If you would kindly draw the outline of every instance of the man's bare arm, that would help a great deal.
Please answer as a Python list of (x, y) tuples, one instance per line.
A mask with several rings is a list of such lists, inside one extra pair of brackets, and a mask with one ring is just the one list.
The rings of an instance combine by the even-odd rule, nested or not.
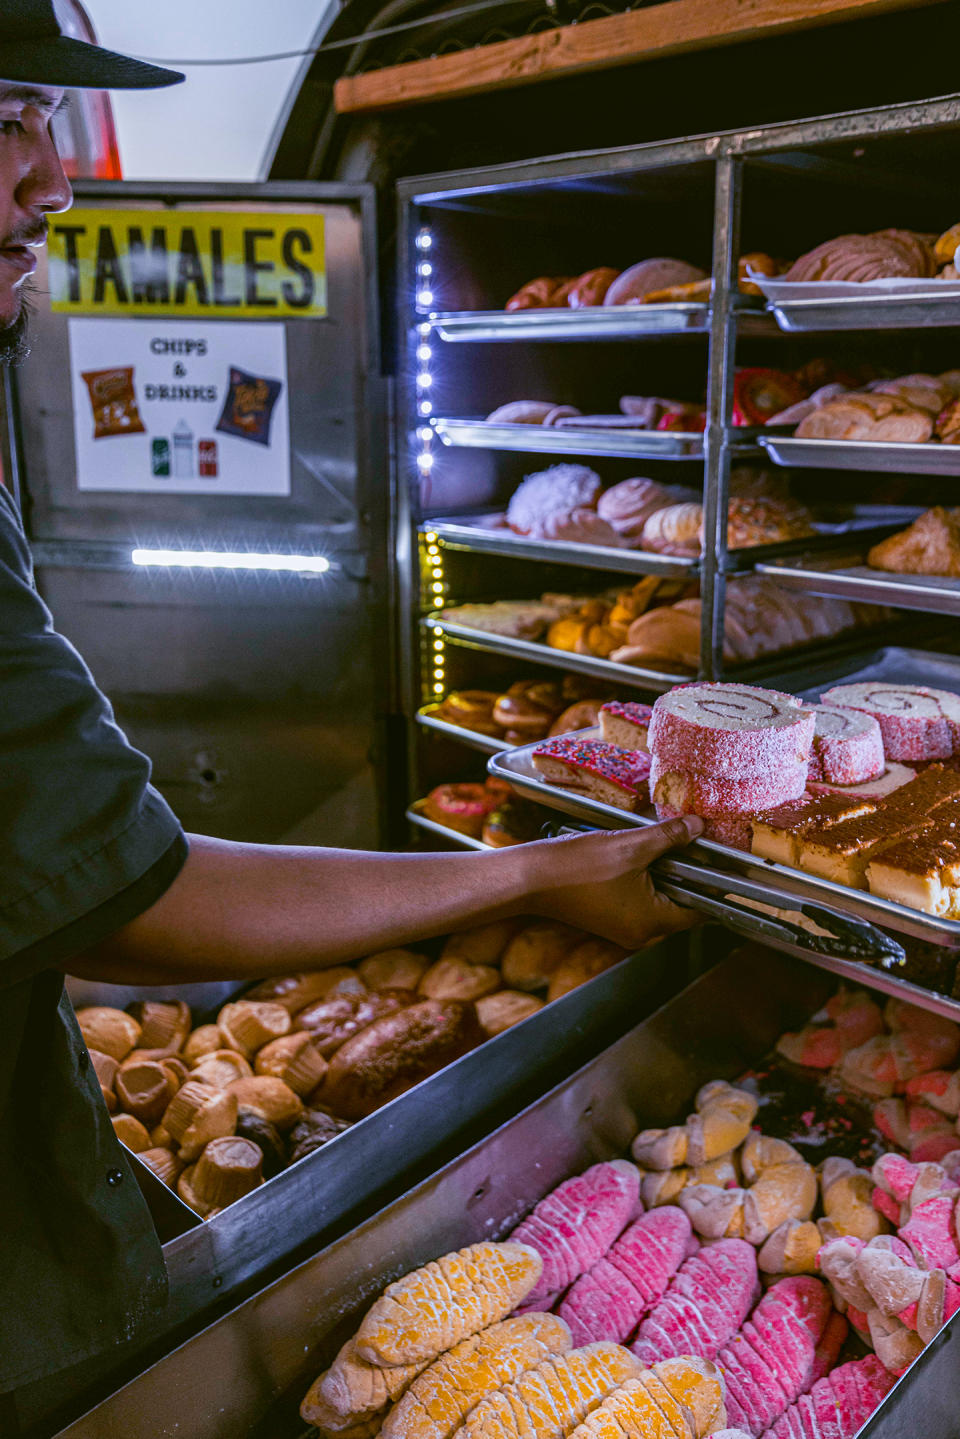
[(656, 856), (698, 834), (698, 820), (676, 820), (646, 830), (591, 834), (478, 853), (385, 854), (340, 850), (253, 845), (192, 836), (189, 857), (175, 882), (154, 905), (107, 940), (65, 966), (74, 975), (120, 983), (155, 984), (270, 975), (330, 965), (500, 917), (529, 913), (564, 919), (632, 948), (688, 924), (691, 916), (655, 894), (645, 868)]

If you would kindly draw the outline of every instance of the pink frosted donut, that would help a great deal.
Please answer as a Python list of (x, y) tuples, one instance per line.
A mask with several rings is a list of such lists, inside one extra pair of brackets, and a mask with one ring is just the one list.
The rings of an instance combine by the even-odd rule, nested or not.
[(831, 705), (815, 706), (815, 729), (808, 778), (840, 785), (852, 785), (871, 780), (883, 773), (885, 760), (883, 743), (879, 723), (872, 715)]
[(738, 815), (752, 815), (801, 797), (805, 790), (807, 778), (807, 764), (800, 761), (762, 775), (734, 778), (723, 775), (670, 769), (655, 755), (651, 761), (649, 784), (655, 803), (667, 805), (682, 813), (693, 813), (705, 818), (722, 818)]
[(920, 686), (886, 684), (874, 682), (840, 686), (826, 691), (821, 698), (824, 703), (863, 712), (876, 718), (879, 724), (887, 760), (916, 761), (943, 759), (960, 752), (960, 697), (949, 692)]
[(661, 761), (662, 770), (692, 771), (740, 780), (809, 764), (815, 723), (813, 711), (791, 695), (736, 683), (700, 683), (681, 687), (656, 699), (648, 731), (648, 749)]

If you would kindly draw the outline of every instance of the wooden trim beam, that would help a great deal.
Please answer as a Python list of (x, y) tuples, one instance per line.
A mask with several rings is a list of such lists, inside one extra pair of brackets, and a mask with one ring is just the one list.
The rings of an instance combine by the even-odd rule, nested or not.
[(629, 64), (727, 44), (776, 36), (808, 28), (916, 8), (936, 0), (666, 0), (650, 7), (441, 56), (341, 78), (335, 85), (335, 109), (341, 114), (375, 111), (481, 94), (553, 78)]

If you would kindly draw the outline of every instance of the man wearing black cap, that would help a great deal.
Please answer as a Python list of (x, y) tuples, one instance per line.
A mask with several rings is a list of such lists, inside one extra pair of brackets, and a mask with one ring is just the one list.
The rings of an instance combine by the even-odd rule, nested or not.
[[(699, 821), (675, 820), (653, 829), (576, 837), (475, 854), (397, 855), (229, 843), (184, 833), (149, 781), (149, 763), (128, 743), (80, 657), (56, 631), (33, 586), (28, 548), (12, 500), (0, 484), (0, 1015), (0, 1396), (134, 1334), (164, 1302), (166, 1282), (160, 1247), (107, 1110), (63, 987), (62, 971), (129, 985), (249, 977), (315, 968), (510, 913), (536, 913), (569, 921), (631, 947), (687, 925), (689, 916), (654, 893), (645, 868), (659, 854), (699, 832)], [(47, 214), (65, 209), (72, 197), (48, 128), (66, 88), (147, 87), (174, 84), (183, 76), (60, 35), (51, 0), (0, 0), (0, 348), (8, 360), (24, 352), (26, 321), (23, 288), (45, 235)]]

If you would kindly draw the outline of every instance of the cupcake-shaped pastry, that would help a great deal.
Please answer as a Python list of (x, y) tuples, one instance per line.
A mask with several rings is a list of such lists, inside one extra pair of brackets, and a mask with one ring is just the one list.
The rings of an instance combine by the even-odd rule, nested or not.
[(179, 1056), (170, 1056), (159, 1061), (166, 1072), (176, 1078), (178, 1086), (186, 1081), (190, 1074), (190, 1070)]
[(194, 1067), (191, 1077), (216, 1089), (226, 1089), (228, 1085), (239, 1079), (252, 1077), (253, 1070), (249, 1062), (242, 1054), (230, 1049), (220, 1049), (208, 1055)]
[(315, 1046), (312, 1034), (305, 1031), (285, 1035), (264, 1046), (258, 1053), (255, 1060), (255, 1070), (258, 1075), (279, 1078), (302, 1099), (320, 1084), (327, 1070), (327, 1063)]
[(181, 1086), (177, 1075), (155, 1060), (145, 1060), (122, 1065), (117, 1074), (115, 1087), (118, 1099), (123, 1109), (149, 1127), (160, 1121), (173, 1097)]
[(144, 1001), (131, 1006), (129, 1011), (142, 1027), (137, 1048), (150, 1053), (142, 1056), (157, 1059), (178, 1053), (189, 1035), (191, 1026), (191, 1015), (189, 1007), (184, 1001)]
[(222, 1047), (233, 1049), (250, 1059), (259, 1048), (289, 1031), (291, 1024), (291, 1016), (283, 1006), (274, 1002), (239, 1001), (227, 1005), (220, 1011), (217, 1021), (222, 1038)]
[(301, 1100), (288, 1085), (278, 1078), (266, 1076), (256, 1076), (237, 1081), (229, 1086), (225, 1093), (236, 1102), (238, 1108), (256, 1114), (270, 1122), (282, 1133), (291, 1128), (301, 1116), (303, 1109)]
[(115, 1059), (95, 1049), (90, 1049), (89, 1053), (92, 1064), (101, 1088), (102, 1095), (108, 1109), (111, 1113), (117, 1109), (117, 1100), (114, 1088), (117, 1071), (119, 1066)]
[(223, 1039), (217, 1024), (207, 1024), (194, 1029), (188, 1037), (181, 1051), (181, 1058), (191, 1068), (200, 1063), (203, 1058), (223, 1047)]
[(181, 1157), (188, 1162), (196, 1158), (211, 1139), (232, 1135), (238, 1112), (238, 1098), (228, 1090), (218, 1091), (191, 1078), (172, 1099), (163, 1117), (163, 1124), (179, 1146)]
[(167, 1128), (161, 1123), (153, 1127), (150, 1133), (151, 1145), (153, 1148), (174, 1149), (176, 1142)]
[(130, 1114), (119, 1114), (112, 1117), (112, 1124), (117, 1137), (125, 1147), (135, 1153), (139, 1153), (148, 1150), (151, 1146), (150, 1134), (144, 1125), (137, 1119)]
[(138, 1157), (140, 1161), (149, 1167), (168, 1188), (175, 1188), (177, 1180), (183, 1168), (182, 1163), (170, 1148), (162, 1147), (152, 1147), (139, 1152)]
[(196, 1163), (182, 1172), (177, 1187), (181, 1198), (198, 1214), (207, 1215), (214, 1209), (223, 1209), (263, 1183), (261, 1151), (255, 1143), (246, 1139), (230, 1136), (212, 1140), (205, 1146)]
[(88, 1049), (96, 1050), (113, 1058), (119, 1063), (129, 1055), (139, 1041), (141, 1030), (139, 1023), (130, 1015), (121, 1010), (105, 1006), (93, 1006), (80, 1009), (77, 1013), (77, 1021)]

